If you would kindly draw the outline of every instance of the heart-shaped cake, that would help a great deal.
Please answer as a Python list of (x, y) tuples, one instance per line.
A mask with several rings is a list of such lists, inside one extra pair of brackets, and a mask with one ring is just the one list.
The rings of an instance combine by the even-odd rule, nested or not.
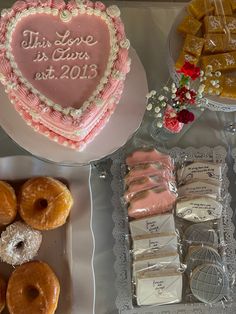
[(87, 143), (95, 137), (108, 121), (120, 99), (123, 90), (125, 77), (130, 68), (130, 60), (128, 54), (130, 44), (125, 35), (124, 26), (120, 18), (120, 9), (114, 5), (107, 7), (101, 2), (95, 2), (79, 0), (71, 0), (67, 4), (62, 0), (24, 0), (15, 2), (12, 8), (2, 10), (0, 24), (0, 80), (4, 85), (10, 99), (15, 108), (26, 121), (30, 125), (37, 131), (62, 144), (78, 150), (83, 150)]

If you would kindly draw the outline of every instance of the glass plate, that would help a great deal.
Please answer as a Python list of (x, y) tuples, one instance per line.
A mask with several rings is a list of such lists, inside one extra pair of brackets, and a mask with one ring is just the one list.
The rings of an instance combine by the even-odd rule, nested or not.
[[(124, 188), (122, 179), (124, 175), (124, 168), (125, 150), (114, 155), (111, 170), (113, 177), (112, 185), (113, 195), (112, 201), (114, 206), (113, 217), (114, 225), (113, 234), (115, 241), (114, 249), (115, 261), (114, 267), (116, 274), (116, 285), (117, 293), (116, 306), (120, 313), (139, 314), (185, 314), (189, 313), (204, 314), (236, 313), (236, 292), (232, 291), (233, 298), (232, 303), (228, 304), (217, 303), (212, 306), (201, 303), (184, 303), (168, 305), (134, 308), (132, 305), (132, 293), (130, 265), (129, 241), (127, 236), (128, 232), (128, 228), (127, 209), (122, 205), (121, 200)], [(220, 225), (220, 234), (226, 244), (225, 249), (226, 254), (225, 263), (228, 269), (230, 279), (234, 281), (236, 270), (236, 241), (233, 236), (235, 228), (232, 219), (233, 212), (230, 206), (231, 198), (228, 193), (229, 181), (226, 174), (228, 169), (226, 166), (223, 175), (223, 180), (222, 189), (227, 195)], [(191, 147), (187, 149), (175, 148), (165, 151), (177, 162), (185, 161), (202, 160), (217, 162), (225, 162), (226, 156), (226, 150), (219, 146), (214, 148), (204, 147), (197, 149)]]

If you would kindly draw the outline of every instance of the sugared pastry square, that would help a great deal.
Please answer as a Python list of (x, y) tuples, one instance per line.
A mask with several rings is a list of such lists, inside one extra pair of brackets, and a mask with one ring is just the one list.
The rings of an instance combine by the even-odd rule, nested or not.
[(207, 33), (209, 34), (205, 34), (204, 38), (205, 38), (204, 48), (204, 52), (210, 54), (214, 53), (225, 52), (225, 44), (224, 39), (225, 35), (223, 34), (215, 34)]
[(233, 14), (230, 2), (227, 0), (215, 0), (217, 1), (213, 1), (214, 9), (214, 13), (215, 15), (230, 16)]
[(236, 70), (236, 52), (229, 52), (225, 53), (206, 56), (203, 56), (201, 59), (203, 68), (206, 69), (207, 66), (210, 65), (212, 66), (212, 70), (213, 72), (218, 71), (231, 71)]
[(191, 63), (192, 64), (197, 65), (197, 64), (199, 60), (200, 59), (184, 51), (181, 51), (178, 59), (177, 60), (175, 65), (176, 69), (180, 69), (184, 64), (186, 60), (187, 61)]
[(211, 13), (214, 11), (214, 7), (211, 0), (192, 0), (189, 4), (187, 8), (188, 12), (193, 15), (196, 19), (200, 20), (201, 19), (206, 15)]
[(180, 302), (182, 298), (182, 274), (173, 269), (174, 270), (168, 270), (162, 271), (148, 271), (137, 276), (136, 285), (137, 303), (139, 306), (146, 305), (176, 303)]
[(224, 33), (224, 26), (225, 24), (221, 16), (214, 16), (210, 15), (212, 16), (205, 16), (204, 21), (205, 34), (206, 33)]
[(204, 39), (202, 38), (197, 37), (193, 35), (190, 35), (188, 34), (185, 39), (184, 43), (183, 50), (184, 51), (191, 54), (196, 57), (199, 57), (201, 54), (204, 44)]
[(200, 29), (202, 24), (202, 23), (190, 15), (185, 16), (179, 25), (177, 29), (178, 31), (183, 33), (185, 34), (189, 34), (196, 35)]
[(229, 33), (235, 34), (236, 32), (236, 18), (231, 16), (207, 16), (204, 18), (204, 22), (205, 32), (208, 33), (223, 33), (223, 34), (228, 32)]
[(230, 3), (233, 11), (235, 12), (236, 10), (236, 0), (230, 0)]
[(236, 50), (236, 34), (229, 34), (231, 33), (223, 34), (216, 34), (210, 33), (203, 36), (205, 37), (204, 52), (208, 53), (209, 54), (216, 53), (233, 51)]
[(226, 76), (224, 80), (222, 93), (221, 94), (222, 97), (232, 98), (236, 98), (236, 77), (230, 76)]
[(219, 77), (207, 77), (204, 83), (205, 85), (205, 87), (204, 92), (209, 95), (214, 95), (219, 96), (221, 93), (223, 89), (223, 83), (224, 79), (222, 75)]

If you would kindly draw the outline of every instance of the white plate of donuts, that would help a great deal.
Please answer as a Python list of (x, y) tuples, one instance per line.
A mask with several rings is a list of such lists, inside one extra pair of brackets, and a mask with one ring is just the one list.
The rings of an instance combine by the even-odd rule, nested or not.
[(33, 314), (37, 313), (54, 314), (82, 314), (93, 313), (94, 293), (93, 255), (94, 248), (93, 235), (90, 225), (92, 212), (90, 200), (89, 180), (90, 172), (90, 166), (76, 168), (59, 166), (43, 162), (29, 156), (0, 157), (0, 261), (0, 313), (21, 314)]

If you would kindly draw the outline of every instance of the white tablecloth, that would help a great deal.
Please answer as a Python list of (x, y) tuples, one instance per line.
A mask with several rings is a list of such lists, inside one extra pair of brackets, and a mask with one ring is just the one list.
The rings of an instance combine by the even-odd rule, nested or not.
[[(167, 2), (163, 3), (137, 2), (118, 2), (122, 12), (122, 17), (125, 23), (127, 34), (133, 46), (136, 50), (146, 70), (150, 89), (158, 88), (166, 82), (168, 78), (168, 71), (166, 61), (166, 39), (172, 23), (175, 17), (184, 5), (180, 3), (171, 3)], [(114, 286), (115, 276), (113, 268), (114, 258), (112, 250), (114, 242), (112, 234), (113, 224), (111, 216), (113, 209), (111, 203), (111, 191), (109, 178), (103, 179), (99, 177), (99, 171), (94, 167), (92, 172), (91, 181), (93, 196), (93, 227), (96, 245), (95, 248), (94, 265), (96, 282), (96, 291), (95, 314), (110, 314), (117, 313), (115, 306), (116, 291)], [(235, 120), (235, 113), (219, 113), (206, 110), (201, 116), (182, 136), (174, 138), (171, 142), (165, 143), (168, 147), (175, 146), (186, 147), (191, 146), (200, 147), (205, 145), (213, 147), (219, 145), (223, 145), (230, 151), (231, 148), (236, 146), (236, 136), (225, 133), (224, 128), (227, 123)], [(0, 131), (0, 156), (14, 155), (19, 154), (27, 154), (13, 143), (5, 134), (1, 129)], [(231, 187), (234, 188), (235, 178), (232, 172), (232, 161), (229, 157), (229, 176), (231, 180)], [(1, 0), (1, 7), (4, 7), (9, 2)], [(78, 314), (92, 314), (83, 312), (78, 309)], [(234, 208), (236, 203), (233, 197), (232, 207)]]

